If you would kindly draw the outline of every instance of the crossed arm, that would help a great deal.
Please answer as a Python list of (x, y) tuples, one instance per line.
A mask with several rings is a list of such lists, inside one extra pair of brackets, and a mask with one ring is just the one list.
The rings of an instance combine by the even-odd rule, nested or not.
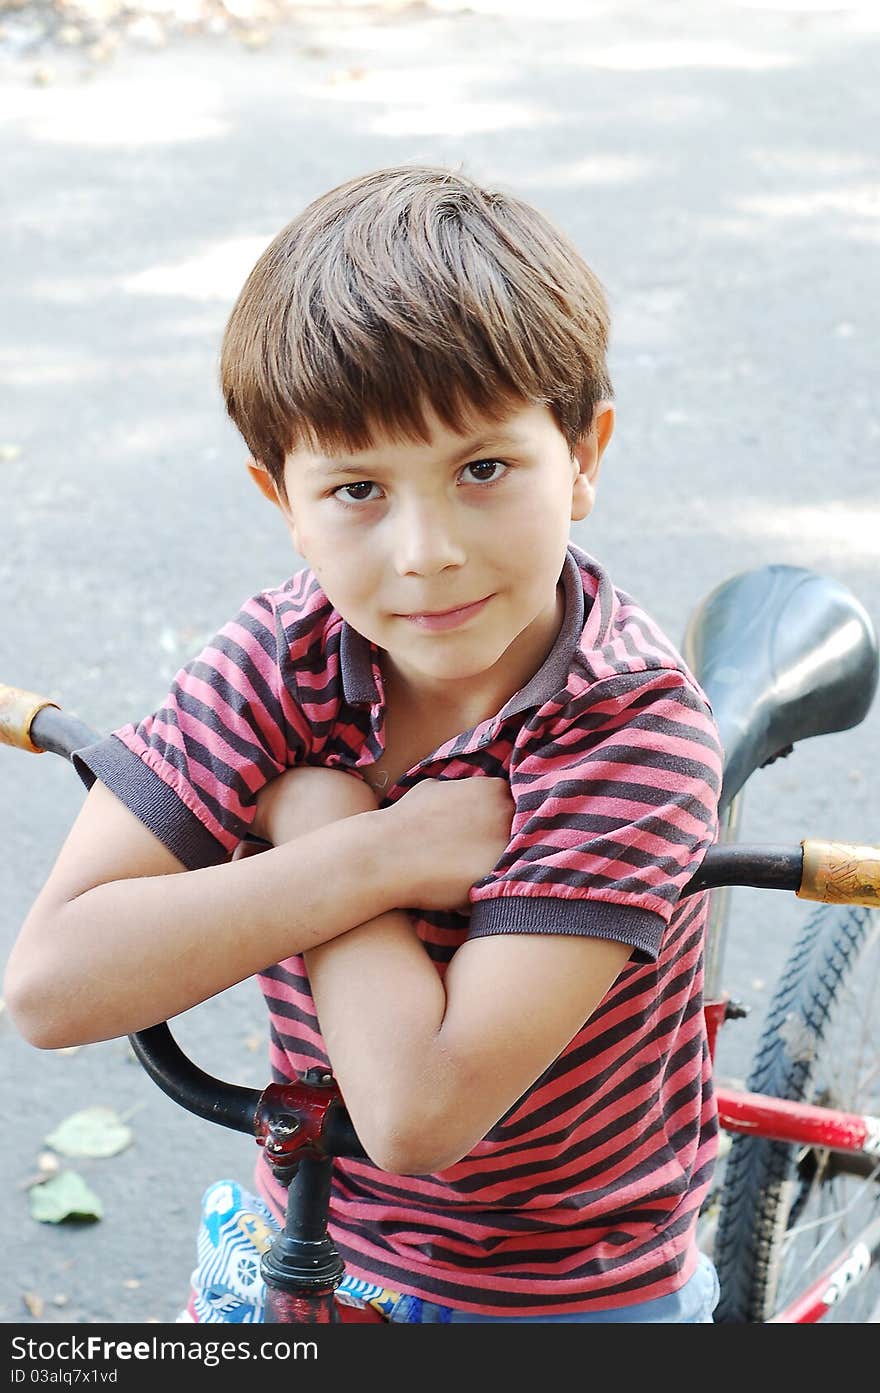
[(183, 865), (103, 784), (95, 783), (20, 933), (6, 968), (5, 993), (11, 1016), (26, 1039), (46, 1049), (128, 1034), (178, 1014), (274, 962), (305, 952), (324, 1039), (349, 1110), (367, 1152), (380, 1167), (398, 1173), (434, 1173), (466, 1155), (564, 1049), (618, 975), (631, 950), (616, 942), (571, 936), (502, 934), (464, 943), (441, 980), (401, 906), (449, 910), (466, 904), (468, 888), (492, 869), (509, 841), (512, 802), (504, 779), (427, 780), (381, 811), (365, 783), (339, 771), (299, 767), (275, 778), (259, 796), (255, 831), (275, 845), (264, 854), (186, 873)]
[[(456, 952), (442, 981), (405, 911), (395, 908), (305, 953), (322, 1035), (347, 1106), (366, 1151), (381, 1168), (397, 1173), (430, 1174), (452, 1165), (471, 1150), (565, 1048), (616, 979), (632, 950), (627, 945), (602, 939), (564, 935), (500, 934), (465, 942)], [(275, 844), (299, 839), (308, 827), (349, 818), (376, 806), (372, 792), (359, 780), (327, 770), (292, 770), (272, 783), (261, 808), (262, 834)], [(487, 875), (497, 858), (497, 849), (488, 850)]]

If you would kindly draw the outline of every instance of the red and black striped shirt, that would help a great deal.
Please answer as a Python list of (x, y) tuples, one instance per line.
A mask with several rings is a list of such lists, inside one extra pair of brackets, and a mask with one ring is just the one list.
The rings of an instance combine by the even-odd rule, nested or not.
[[(701, 1003), (706, 896), (678, 899), (714, 837), (722, 763), (718, 737), (704, 694), (657, 625), (585, 553), (570, 545), (563, 570), (566, 610), (558, 640), (539, 671), (496, 715), (433, 751), (387, 792), (391, 801), (421, 779), (507, 775), (515, 804), (511, 843), (492, 873), (472, 888), (470, 914), (413, 912), (419, 935), (440, 974), (465, 938), (487, 934), (537, 932), (609, 937), (631, 945), (634, 953), (610, 991), (560, 1056), (468, 1156), (438, 1175), (400, 1178), (364, 1161), (340, 1160), (335, 1164), (331, 1232), (351, 1273), (432, 1301), (490, 1314), (539, 1315), (625, 1305), (665, 1295), (687, 1281), (696, 1263), (694, 1229), (715, 1161), (717, 1123)], [(384, 693), (378, 652), (335, 612), (311, 571), (303, 570), (285, 584), (252, 597), (193, 662), (179, 672), (161, 710), (78, 755), (85, 777), (98, 776), (191, 868), (223, 862), (247, 832), (260, 788), (299, 761), (361, 772), (384, 754)], [(329, 1067), (302, 958), (291, 958), (260, 975), (269, 1014), (273, 1075), (283, 1081), (314, 1065)], [(283, 1214), (284, 1192), (261, 1163), (258, 1182), (275, 1211)]]

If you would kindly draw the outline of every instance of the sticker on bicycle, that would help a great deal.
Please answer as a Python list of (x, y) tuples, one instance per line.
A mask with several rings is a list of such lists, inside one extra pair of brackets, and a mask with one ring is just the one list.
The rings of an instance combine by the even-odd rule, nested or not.
[(831, 1306), (842, 1300), (849, 1290), (860, 1282), (871, 1268), (871, 1252), (864, 1244), (857, 1244), (851, 1254), (831, 1276), (828, 1285), (821, 1298), (825, 1306)]

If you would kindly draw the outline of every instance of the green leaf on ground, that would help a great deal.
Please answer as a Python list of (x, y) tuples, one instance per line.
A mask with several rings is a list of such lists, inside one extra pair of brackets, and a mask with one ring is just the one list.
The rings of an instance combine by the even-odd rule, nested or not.
[(119, 1153), (132, 1142), (132, 1133), (112, 1109), (96, 1105), (80, 1111), (67, 1117), (45, 1140), (55, 1150), (69, 1157), (106, 1157)]
[(70, 1218), (97, 1220), (103, 1218), (103, 1206), (101, 1201), (88, 1186), (81, 1176), (71, 1171), (63, 1171), (58, 1175), (35, 1187), (30, 1190), (30, 1207), (32, 1217), (41, 1222), (58, 1223)]

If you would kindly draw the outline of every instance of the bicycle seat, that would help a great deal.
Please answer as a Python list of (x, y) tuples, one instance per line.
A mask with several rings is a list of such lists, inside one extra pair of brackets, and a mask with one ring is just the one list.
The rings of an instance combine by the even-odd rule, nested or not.
[(692, 613), (683, 641), (682, 654), (712, 703), (724, 750), (724, 772), (720, 807), (723, 812), (755, 769), (785, 753), (799, 740), (856, 726), (869, 710), (878, 682), (878, 641), (872, 622), (860, 602), (839, 582), (806, 569), (785, 565), (770, 565), (735, 575), (713, 590)]

